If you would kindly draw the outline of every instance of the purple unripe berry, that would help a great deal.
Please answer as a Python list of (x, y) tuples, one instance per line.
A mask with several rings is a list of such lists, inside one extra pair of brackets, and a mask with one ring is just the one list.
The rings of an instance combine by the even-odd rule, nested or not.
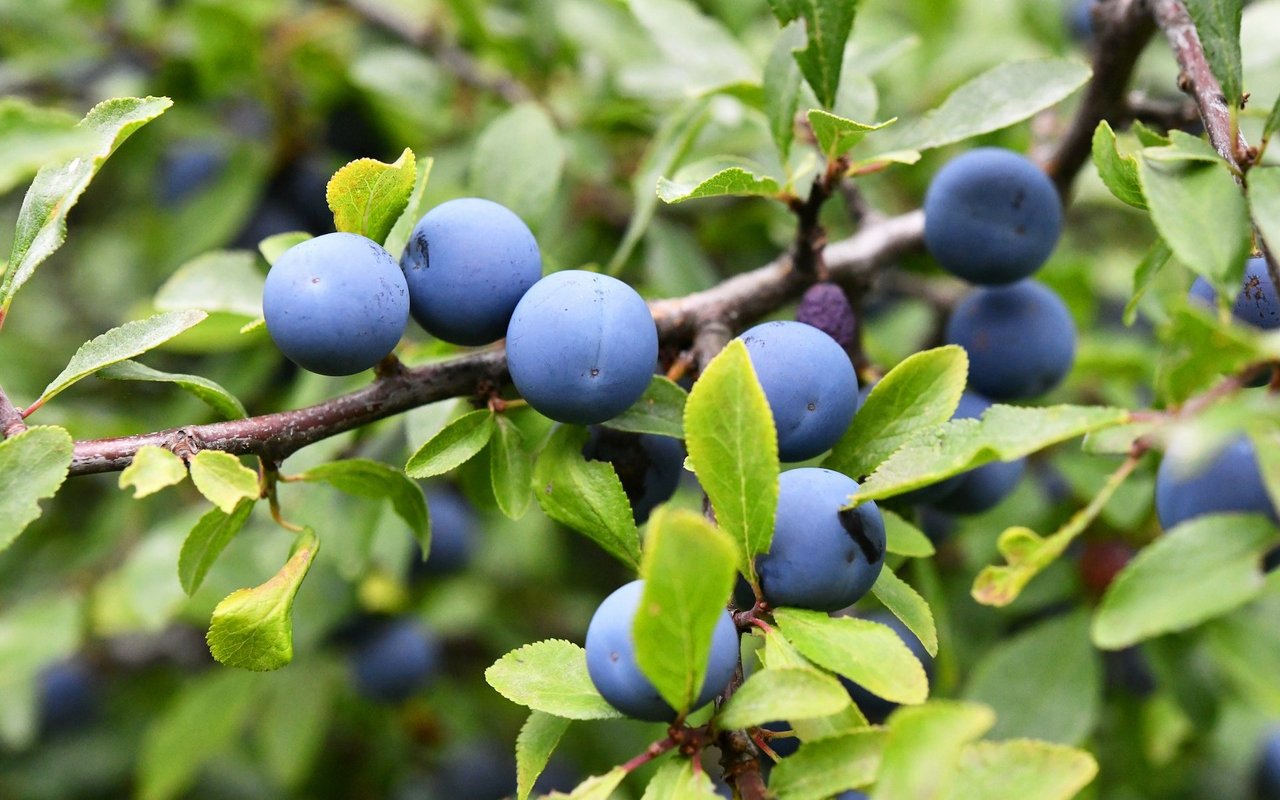
[(856, 324), (853, 310), (844, 292), (838, 285), (828, 282), (821, 282), (812, 286), (804, 293), (796, 312), (796, 321), (811, 325), (826, 333), (842, 347), (848, 349), (855, 341)]

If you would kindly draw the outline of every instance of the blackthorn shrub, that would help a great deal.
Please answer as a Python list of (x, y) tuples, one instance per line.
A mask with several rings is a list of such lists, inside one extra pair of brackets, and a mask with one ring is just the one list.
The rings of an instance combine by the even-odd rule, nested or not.
[(498, 203), (478, 198), (459, 198), (434, 207), (416, 224), (400, 260), (410, 292), (411, 315), (426, 331), (445, 341), (465, 345), (483, 345), (504, 337), (514, 309), (526, 291), (542, 276), (542, 259), (533, 233), (517, 215)]

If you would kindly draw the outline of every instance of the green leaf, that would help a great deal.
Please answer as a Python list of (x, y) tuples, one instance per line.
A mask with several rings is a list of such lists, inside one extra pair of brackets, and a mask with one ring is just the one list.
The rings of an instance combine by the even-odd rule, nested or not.
[(479, 135), (472, 155), (470, 177), (472, 190), (477, 194), (500, 203), (510, 209), (536, 230), (551, 205), (559, 188), (566, 159), (565, 146), (553, 121), (544, 109), (534, 103), (525, 103), (514, 107), (495, 118)]
[(597, 542), (600, 546), (633, 569), (638, 569), (641, 561), (639, 535), (625, 491), (613, 467), (606, 462), (588, 461), (581, 455), (588, 436), (586, 429), (578, 426), (562, 426), (553, 433), (534, 464), (534, 492), (539, 504), (548, 517), (570, 527)]
[(258, 249), (268, 264), (273, 265), (283, 254), (296, 245), (309, 240), (314, 237), (310, 234), (302, 231), (275, 234), (264, 239), (258, 244)]
[(1041, 537), (1029, 528), (1018, 526), (1007, 528), (997, 540), (998, 551), (1006, 559), (1007, 565), (985, 567), (975, 579), (971, 592), (975, 600), (986, 605), (1005, 606), (1017, 598), (1027, 583), (1066, 551), (1068, 547), (1097, 517), (1131, 472), (1137, 462), (1126, 462), (1110, 476), (1086, 507), (1077, 512), (1049, 537)]
[(806, 719), (839, 713), (851, 703), (849, 693), (837, 679), (815, 669), (764, 669), (756, 671), (734, 693), (717, 718), (720, 729), (742, 729), (776, 720)]
[(834, 105), (840, 81), (845, 49), (857, 10), (857, 0), (768, 0), (776, 19), (784, 25), (794, 20), (803, 18), (809, 43), (805, 49), (795, 51), (795, 59), (818, 100), (827, 108)]
[(587, 670), (585, 650), (578, 645), (559, 640), (547, 640), (521, 647), (506, 654), (485, 671), (485, 679), (499, 694), (516, 704), (559, 717), (577, 720), (609, 719), (622, 718), (622, 714), (609, 705), (594, 687)]
[(440, 475), (457, 468), (479, 453), (488, 443), (495, 429), (494, 413), (487, 409), (480, 409), (470, 412), (452, 421), (421, 446), (406, 463), (405, 472), (409, 477), (419, 479)]
[(1095, 130), (1092, 142), (1092, 155), (1093, 161), (1104, 184), (1116, 198), (1133, 207), (1146, 210), (1147, 206), (1138, 173), (1138, 161), (1134, 156), (1120, 154), (1118, 150), (1116, 136), (1107, 120), (1101, 120)]
[(953, 782), (943, 796), (947, 800), (990, 800), (995, 797), (1021, 800), (1070, 800), (1092, 781), (1098, 771), (1098, 765), (1093, 756), (1083, 750), (1037, 741), (1018, 740), (995, 742), (979, 742), (968, 745), (961, 750)]
[(1219, 81), (1228, 107), (1235, 108), (1239, 106), (1242, 95), (1243, 73), (1241, 50), (1241, 27), (1243, 3), (1239, 0), (1186, 0), (1185, 6), (1195, 24), (1203, 50), (1214, 75)]
[(155, 295), (154, 304), (157, 309), (163, 311), (195, 309), (211, 312), (224, 312), (254, 319), (262, 315), (262, 296), (265, 280), (251, 252), (236, 250), (205, 253), (183, 264), (168, 278)]
[(685, 406), (686, 445), (697, 476), (714, 509), (718, 526), (732, 537), (740, 551), (742, 571), (754, 580), (754, 556), (769, 550), (777, 505), (779, 468), (776, 431), (765, 394), (760, 385), (744, 343), (736, 338), (711, 360), (696, 383)]
[(268, 689), (268, 696), (262, 701), (254, 730), (252, 750), (276, 786), (296, 789), (309, 778), (323, 749), (334, 715), (334, 707), (343, 687), (344, 674), (326, 665), (314, 664), (305, 669), (284, 670), (262, 679)]
[(682, 169), (673, 179), (660, 178), (657, 185), (657, 196), (666, 203), (673, 204), (700, 198), (726, 196), (776, 196), (782, 191), (778, 180), (772, 177), (756, 174), (752, 169), (736, 166), (720, 169), (723, 159), (716, 159), (710, 162), (699, 162)]
[[(866, 728), (869, 723), (857, 706), (851, 704), (835, 714), (811, 719), (793, 719), (789, 721), (797, 734), (803, 741), (808, 742), (840, 736)], [(821, 670), (807, 659), (776, 629), (764, 635), (765, 644), (760, 657), (761, 662), (766, 669), (806, 669), (816, 672)]]
[(632, 179), (632, 212), (623, 238), (608, 265), (607, 273), (614, 276), (621, 272), (635, 247), (645, 235), (659, 202), (655, 187), (662, 176), (671, 173), (684, 158), (710, 118), (710, 96), (700, 96), (690, 100), (666, 118), (654, 135)]
[(692, 760), (684, 758), (673, 758), (664, 762), (650, 781), (641, 800), (717, 800), (721, 797), (716, 791), (710, 777), (705, 770), (699, 769), (695, 772)]
[(783, 635), (802, 654), (816, 663), (861, 685), (872, 693), (892, 702), (913, 704), (924, 702), (928, 694), (928, 681), (923, 667), (895, 631), (885, 625), (851, 617), (830, 617), (823, 613), (798, 609), (782, 608), (775, 611), (775, 618)]
[(944, 797), (952, 783), (965, 745), (979, 737), (995, 723), (995, 717), (990, 708), (977, 704), (948, 701), (937, 701), (921, 706), (898, 709), (888, 720), (889, 738), (877, 777), (875, 796), (889, 798), (927, 798)]
[(1101, 703), (1101, 663), (1089, 640), (1089, 616), (1082, 610), (1065, 616), (1052, 618), (995, 645), (986, 652), (974, 668), (965, 691), (965, 699), (987, 704), (995, 710), (997, 722), (990, 736), (997, 739), (1038, 738), (1065, 744), (1078, 744), (1089, 736), (1098, 720)]
[(252, 499), (241, 499), (229, 513), (215, 507), (203, 515), (184, 540), (178, 562), (178, 576), (183, 589), (189, 597), (200, 587), (208, 571), (221, 553), (245, 525), (255, 504)]
[(887, 567), (883, 567), (881, 573), (872, 589), (877, 599), (915, 634), (930, 655), (936, 656), (938, 649), (937, 631), (932, 613), (926, 601), (910, 585), (906, 583)]
[[(1217, 382), (1223, 373), (1233, 373), (1252, 362), (1262, 360), (1265, 356), (1257, 331), (1250, 326), (1223, 322), (1207, 311), (1192, 304), (1174, 311), (1170, 316), (1169, 322), (1160, 332), (1160, 338), (1165, 344), (1157, 376), (1157, 386), (1162, 396), (1177, 404)], [(1226, 296), (1235, 297), (1242, 282), (1237, 281), (1236, 287)]]
[(319, 464), (298, 476), (293, 480), (326, 483), (343, 492), (364, 498), (389, 500), (395, 513), (406, 523), (421, 546), (424, 553), (429, 553), (431, 540), (428, 510), (421, 487), (402, 472), (379, 462), (366, 459), (348, 459)]
[(806, 113), (809, 123), (821, 149), (828, 159), (835, 159), (845, 154), (862, 140), (868, 132), (876, 131), (896, 122), (895, 118), (876, 124), (867, 124), (854, 121), (820, 109), (811, 109)]
[(434, 158), (428, 157), (418, 161), (414, 185), (405, 208), (393, 225), (383, 245), (398, 261), (414, 228), (425, 212), (423, 208), (425, 194), (434, 162)]
[(1248, 181), (1248, 198), (1254, 222), (1267, 246), (1273, 254), (1280, 253), (1280, 167), (1256, 167), (1249, 172)]
[(1085, 435), (1082, 445), (1082, 451), (1092, 455), (1126, 455), (1131, 452), (1135, 441), (1161, 425), (1157, 422), (1146, 420), (1113, 427)]
[[(1240, 188), (1221, 160), (1214, 164), (1187, 160), (1165, 161), (1152, 158), (1150, 154), (1168, 149), (1145, 150), (1139, 164), (1139, 172), (1153, 223), (1176, 257), (1196, 273), (1202, 275), (1224, 296), (1233, 296), (1238, 292), (1250, 241), (1248, 210)], [(1214, 225), (1202, 225), (1204, 208), (1214, 208)]]
[(11, 254), (0, 284), (0, 320), (7, 312), (16, 293), (42, 263), (65, 242), (67, 216), (98, 170), (115, 149), (136, 130), (161, 114), (173, 104), (168, 98), (118, 98), (105, 101), (94, 107), (76, 127), (94, 140), (92, 146), (65, 162), (42, 168), (28, 190), (19, 213)]
[(1132, 325), (1136, 319), (1138, 303), (1155, 280), (1157, 276), (1172, 256), (1172, 252), (1163, 240), (1157, 240), (1147, 252), (1135, 270), (1133, 295), (1126, 304), (1123, 314), (1124, 325)]
[(981, 420), (952, 420), (932, 431), (925, 431), (915, 436), (899, 448), (868, 477), (855, 497), (856, 502), (881, 499), (926, 486), (994, 460), (1012, 461), (1052, 445), (1128, 421), (1128, 412), (1117, 408), (1062, 405), (1039, 408), (994, 405), (985, 412)]
[(150, 725), (143, 736), (137, 762), (137, 792), (141, 800), (169, 800), (181, 796), (194, 783), (201, 768), (233, 744), (254, 708), (258, 687), (252, 676), (233, 671), (211, 670), (183, 685), (176, 697)]
[(916, 527), (891, 510), (881, 508), (880, 511), (885, 523), (887, 542), (886, 548), (888, 552), (909, 557), (930, 557), (936, 552), (934, 546), (927, 536)]
[(1091, 70), (1082, 63), (1065, 59), (1040, 59), (1007, 62), (993, 68), (960, 86), (938, 107), (917, 120), (899, 126), (884, 138), (888, 140), (882, 147), (887, 150), (925, 150), (940, 147), (1004, 128), (1028, 118), (1070, 96), (1091, 77)]
[(725, 608), (732, 592), (736, 573), (737, 554), (730, 538), (700, 515), (687, 510), (656, 509), (648, 526), (641, 570), (645, 586), (633, 629), (636, 660), (643, 674), (651, 680), (661, 696), (680, 713), (688, 710), (704, 684), (714, 628), (726, 613)]
[(683, 91), (692, 94), (701, 94), (710, 90), (734, 84), (757, 84), (760, 72), (748, 54), (719, 21), (703, 14), (693, 3), (686, 0), (628, 0), (628, 6), (669, 62), (683, 70)]
[(888, 733), (882, 729), (869, 729), (837, 737), (814, 741), (805, 741), (796, 752), (775, 766), (770, 776), (769, 787), (780, 797), (797, 800), (825, 800), (838, 793), (868, 785), (875, 779), (888, 741)]
[(67, 476), (73, 456), (73, 440), (65, 429), (49, 426), (32, 427), (0, 442), (0, 552), (7, 548), (29, 524), (42, 514), (38, 501), (55, 496)]
[(227, 453), (213, 450), (204, 450), (197, 453), (189, 462), (192, 481), (201, 494), (227, 514), (231, 514), (243, 498), (255, 500), (262, 494), (257, 473), (243, 465), (237, 457)]
[(490, 480), (498, 508), (507, 517), (514, 520), (520, 519), (526, 512), (530, 503), (533, 478), (533, 458), (524, 445), (524, 437), (520, 429), (504, 415), (497, 415), (496, 424), (489, 448)]
[(805, 37), (803, 26), (791, 23), (782, 29), (770, 53), (763, 75), (763, 90), (766, 116), (769, 122), (769, 128), (783, 164), (788, 162), (795, 134), (795, 118), (799, 104), (801, 73), (792, 52), (803, 45)]
[(254, 671), (278, 670), (293, 659), (292, 616), (294, 598), (314, 559), (320, 541), (309, 528), (301, 533), (288, 562), (268, 581), (256, 587), (237, 590), (222, 600), (214, 610), (207, 638), (211, 654), (222, 664)]
[[(46, 592), (42, 594), (33, 594), (3, 608), (0, 612), (0, 663), (5, 664), (0, 673), (0, 739), (14, 749), (22, 749), (31, 743), (38, 732), (38, 676), (48, 665), (71, 657), (81, 642), (85, 620), (84, 600), (78, 595), (66, 592), (55, 594)], [(1, 477), (7, 470), (0, 470)]]
[(407, 206), (416, 181), (415, 156), (411, 149), (406, 148), (395, 162), (388, 164), (369, 158), (361, 158), (346, 164), (333, 175), (326, 188), (326, 201), (334, 216), (337, 231), (360, 234), (382, 245), (392, 228)]
[[(602, 775), (590, 777), (573, 790), (567, 797), (571, 800), (610, 800), (614, 796), (614, 792), (629, 773), (622, 767), (616, 767), (609, 772)], [(556, 792), (551, 797), (567, 796)]]
[(181, 459), (170, 450), (159, 446), (148, 445), (140, 448), (135, 454), (131, 462), (120, 474), (118, 484), (121, 489), (134, 488), (133, 498), (137, 499), (151, 495), (169, 486), (176, 485), (187, 477), (187, 468)]
[(247, 417), (247, 413), (240, 401), (226, 389), (213, 381), (196, 375), (162, 372), (132, 360), (125, 360), (106, 367), (99, 371), (97, 377), (111, 380), (142, 381), (166, 383), (172, 383), (204, 402), (225, 419), (242, 419)]
[(7, 193), (47, 164), (71, 158), (93, 144), (94, 138), (90, 132), (76, 127), (76, 118), (56, 109), (37, 107), (18, 97), (0, 98), (0, 196)]
[(1119, 649), (1161, 634), (1189, 628), (1232, 610), (1257, 597), (1265, 587), (1260, 558), (1278, 539), (1275, 527), (1264, 518), (1250, 515), (1218, 514), (1203, 516), (1177, 526), (1141, 550), (1107, 589), (1092, 625), (1093, 642), (1102, 649)]
[(683, 439), (683, 415), (688, 393), (678, 385), (663, 376), (654, 376), (640, 399), (624, 412), (602, 424), (612, 429), (637, 433), (648, 433)]
[(146, 352), (189, 329), (205, 319), (207, 315), (204, 311), (188, 310), (162, 313), (146, 319), (126, 323), (94, 338), (81, 346), (64, 369), (45, 389), (41, 396), (31, 405), (32, 409), (40, 406), (78, 381), (103, 368)]
[(912, 354), (891, 370), (873, 388), (848, 429), (837, 443), (824, 463), (824, 467), (852, 476), (866, 475), (914, 437), (951, 419), (962, 395), (968, 372), (968, 358), (965, 350), (955, 344)]
[(516, 740), (517, 786), (517, 800), (526, 800), (531, 794), (534, 784), (547, 765), (553, 752), (568, 728), (571, 720), (534, 710), (521, 728)]

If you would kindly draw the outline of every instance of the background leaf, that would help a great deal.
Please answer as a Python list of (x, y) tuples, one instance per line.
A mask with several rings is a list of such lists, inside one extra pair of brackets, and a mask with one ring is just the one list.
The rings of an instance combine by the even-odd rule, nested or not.
[(964, 746), (989, 730), (996, 719), (990, 708), (978, 704), (935, 701), (923, 706), (903, 708), (893, 714), (888, 723), (890, 734), (876, 782), (874, 796), (887, 798), (908, 797), (928, 798), (945, 796), (948, 788), (952, 785)]
[(1236, 108), (1239, 104), (1243, 89), (1243, 72), (1241, 50), (1241, 27), (1243, 3), (1239, 0), (1186, 0), (1185, 6), (1194, 22), (1206, 57), (1222, 88), (1228, 108)]
[(472, 189), (479, 195), (502, 204), (518, 215), (536, 232), (559, 188), (566, 159), (565, 148), (553, 121), (541, 107), (531, 102), (513, 107), (493, 120), (477, 138), (471, 161), (470, 182)]
[(248, 251), (215, 251), (200, 255), (183, 264), (168, 278), (155, 295), (154, 302), (157, 309), (163, 311), (195, 309), (211, 312), (224, 312), (254, 319), (262, 315), (262, 296), (265, 279), (258, 267), (254, 254)]
[(950, 800), (985, 800), (989, 798), (1018, 798), (1022, 800), (1070, 800), (1092, 781), (1098, 770), (1098, 764), (1089, 753), (1073, 748), (1036, 741), (977, 742), (962, 749), (954, 782), (944, 796)]
[(930, 655), (936, 656), (938, 652), (938, 636), (933, 616), (927, 602), (910, 586), (887, 567), (883, 567), (880, 575), (872, 589), (877, 599), (915, 634)]
[(225, 419), (244, 419), (247, 413), (240, 401), (222, 386), (206, 378), (196, 375), (163, 372), (131, 360), (124, 360), (105, 367), (97, 373), (97, 377), (112, 380), (142, 381), (166, 383), (172, 383), (201, 400)]
[(701, 94), (709, 90), (740, 83), (756, 83), (759, 79), (759, 71), (748, 54), (719, 21), (706, 16), (689, 0), (627, 0), (631, 11), (649, 33), (654, 43), (672, 63), (678, 64), (686, 77), (683, 88), (689, 94)]
[(76, 128), (76, 118), (56, 109), (38, 107), (18, 97), (0, 98), (0, 194), (7, 193), (46, 164), (67, 159), (93, 144), (92, 132)]
[(229, 513), (215, 507), (203, 515), (184, 540), (178, 562), (178, 576), (183, 589), (187, 595), (193, 594), (201, 585), (208, 571), (221, 553), (244, 526), (255, 504), (252, 499), (241, 499)]

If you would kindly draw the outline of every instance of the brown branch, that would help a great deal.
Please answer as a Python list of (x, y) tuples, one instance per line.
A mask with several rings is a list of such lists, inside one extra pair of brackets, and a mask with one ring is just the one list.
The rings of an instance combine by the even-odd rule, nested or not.
[(1091, 156), (1093, 133), (1100, 121), (1108, 120), (1117, 125), (1128, 124), (1132, 113), (1127, 103), (1128, 88), (1135, 65), (1154, 30), (1151, 18), (1142, 0), (1110, 0), (1094, 4), (1094, 21), (1095, 41), (1092, 52), (1093, 76), (1072, 122), (1046, 166), (1061, 196), (1067, 197), (1075, 177)]
[(11, 402), (1, 388), (0, 390), (0, 438), (7, 439), (20, 433), (27, 429), (23, 416)]

